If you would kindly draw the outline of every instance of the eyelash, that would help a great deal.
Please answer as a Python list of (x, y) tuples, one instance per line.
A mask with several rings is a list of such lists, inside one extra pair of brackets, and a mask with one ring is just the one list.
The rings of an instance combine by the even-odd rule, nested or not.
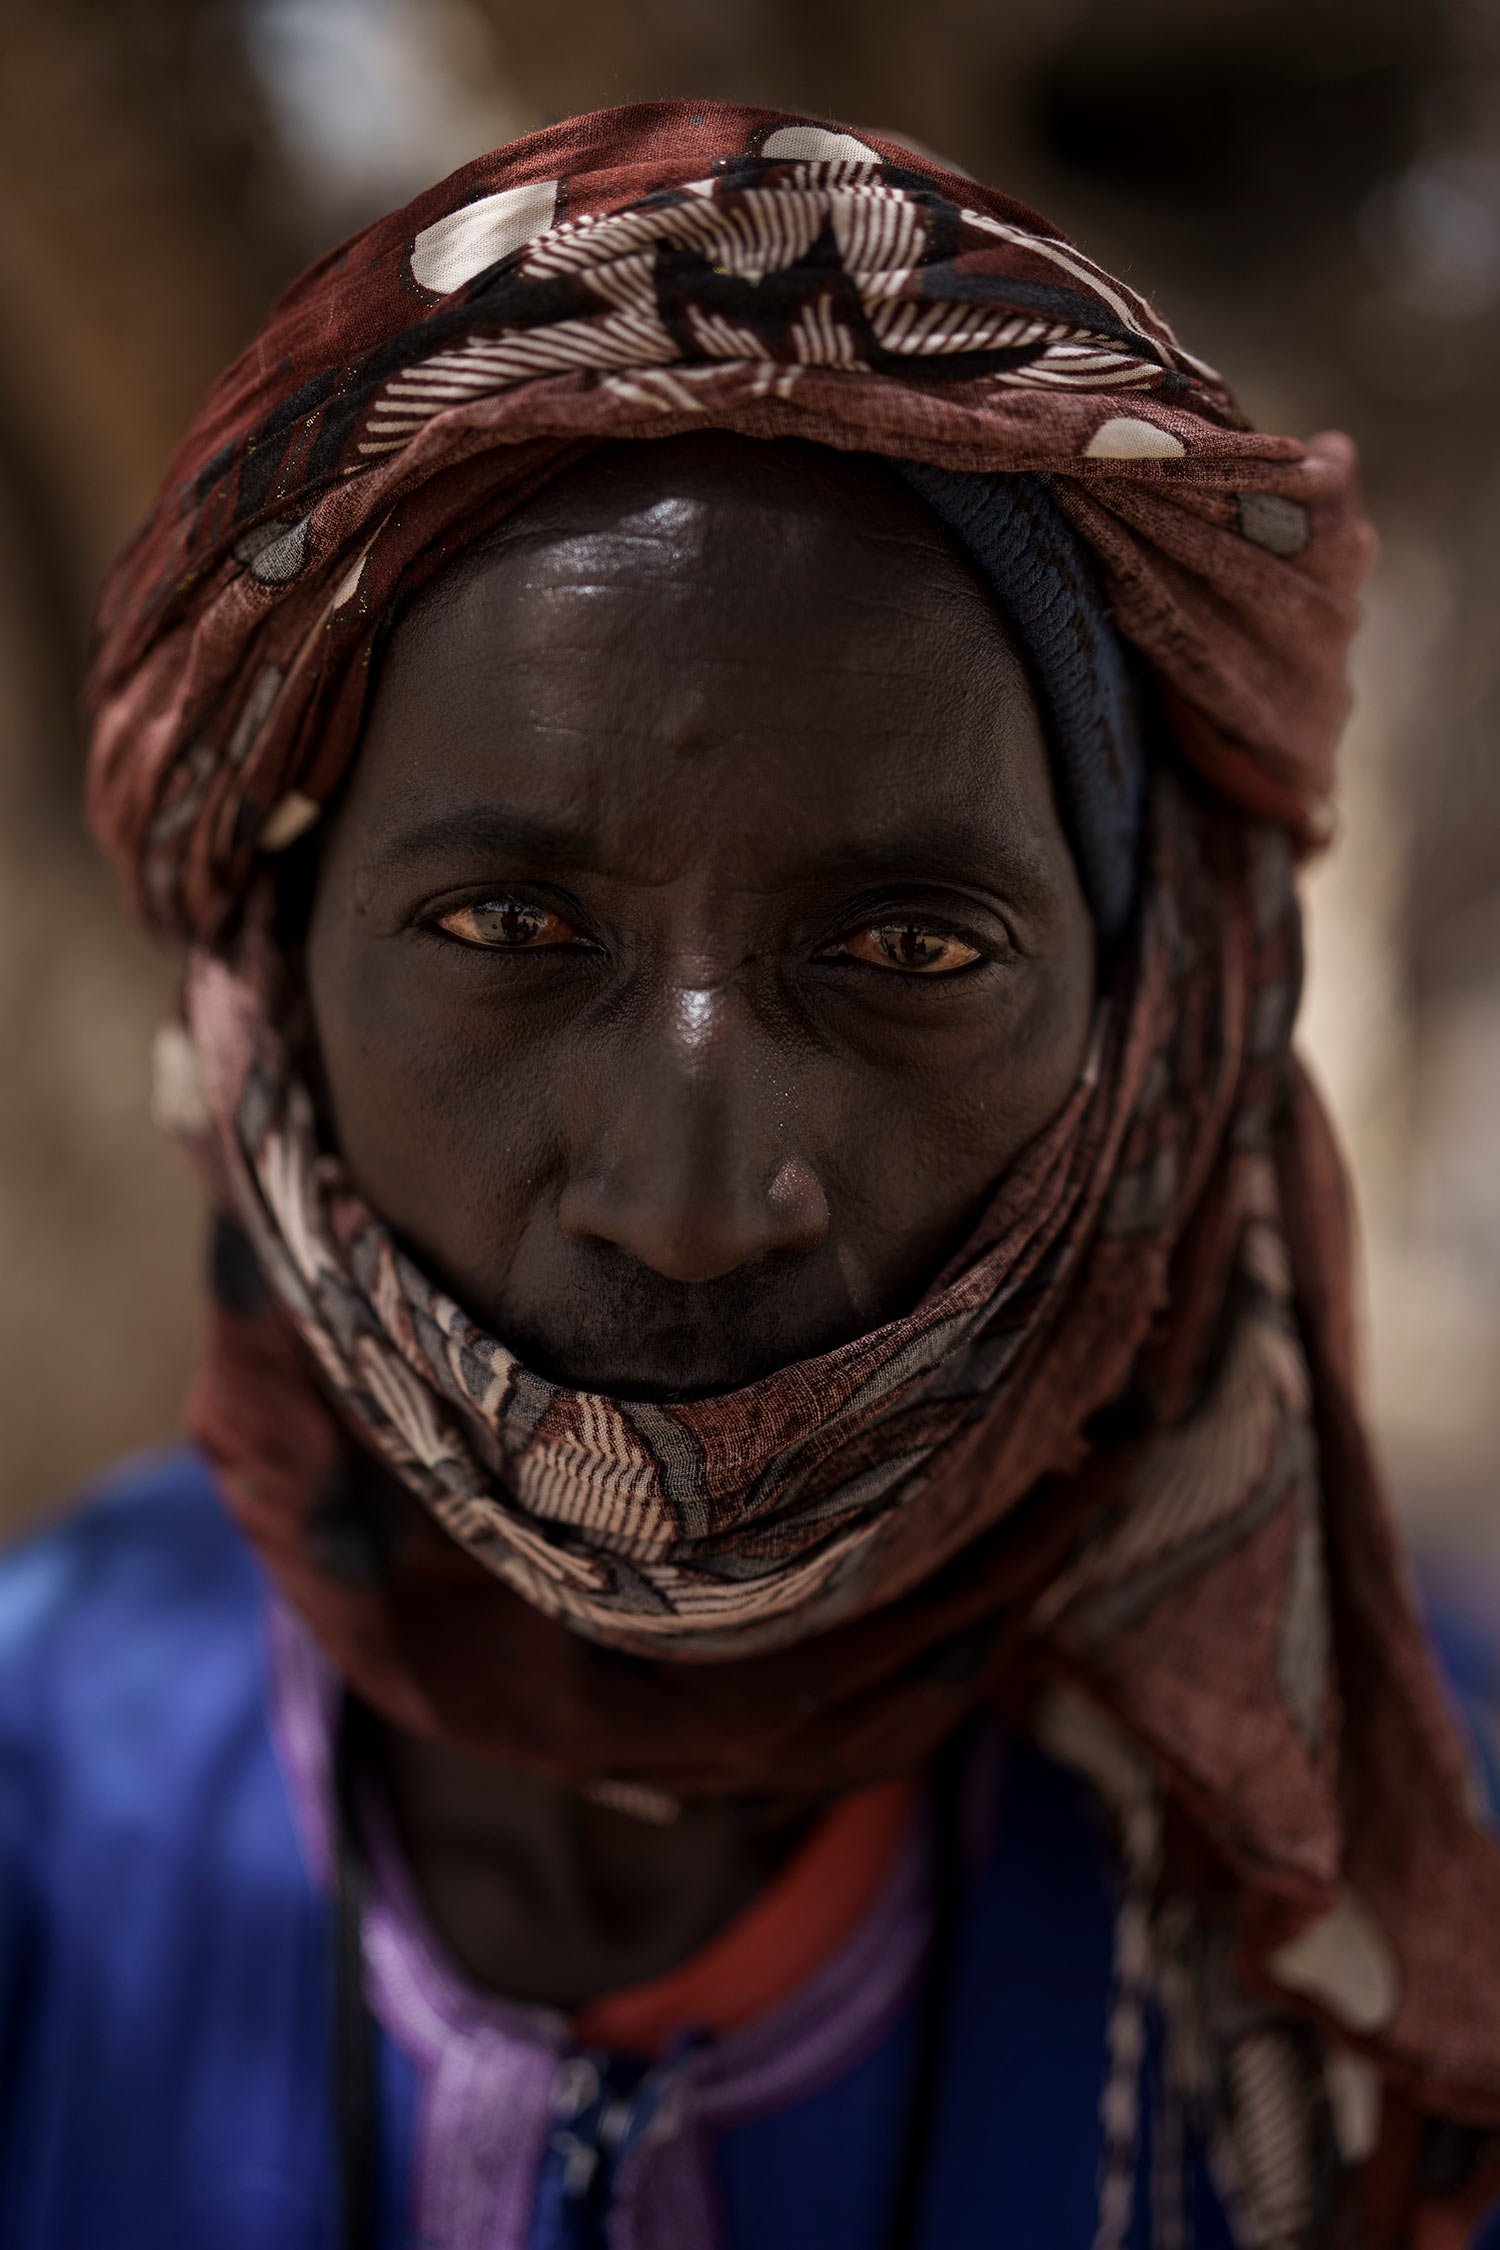
[[(977, 932), (962, 930), (938, 914), (924, 915), (910, 908), (887, 905), (861, 907), (859, 921), (846, 923), (838, 936), (824, 941), (810, 956), (815, 963), (844, 971), (864, 970), (884, 980), (952, 986), (1010, 957), (1013, 948), (988, 942)], [(415, 933), (449, 952), (505, 958), (510, 961), (603, 952), (604, 947), (578, 930), (574, 939), (546, 946), (486, 946), (458, 936), (442, 927), (443, 921), (468, 909), (504, 905), (542, 915), (554, 915), (572, 925), (578, 910), (523, 895), (490, 891), (428, 909), (410, 925)], [(877, 931), (902, 927), (972, 948), (977, 958), (955, 968), (923, 975), (921, 969), (879, 965), (837, 950), (856, 938)]]

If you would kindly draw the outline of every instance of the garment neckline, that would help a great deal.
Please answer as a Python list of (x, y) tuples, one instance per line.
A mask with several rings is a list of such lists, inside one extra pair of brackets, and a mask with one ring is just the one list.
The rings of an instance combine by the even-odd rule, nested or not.
[[(364, 1950), (369, 2001), (384, 2030), (418, 2065), (434, 2063), (460, 2041), (555, 2058), (627, 2027), (661, 2032), (663, 2005), (697, 1996), (703, 1959), (726, 1947), (743, 1971), (745, 1926), (766, 1910), (779, 1922), (785, 1903), (772, 1895), (788, 1886), (794, 1906), (824, 1862), (864, 1841), (885, 1845), (884, 1863), (818, 1958), (782, 1958), (776, 1991), (765, 2006), (745, 2008), (735, 1994), (719, 2020), (695, 2027), (707, 2037), (693, 2049), (693, 2073), (702, 2099), (727, 2120), (762, 2100), (767, 2077), (777, 2081), (779, 2101), (865, 2048), (904, 2008), (920, 1971), (929, 1925), (927, 1890), (930, 1837), (916, 1782), (863, 1793), (836, 1811), (760, 1898), (704, 1949), (666, 1976), (608, 1997), (621, 2007), (596, 2004), (575, 2020), (559, 2009), (511, 2000), (478, 1986), (466, 1975), (430, 1922), (383, 1799), (369, 1806), (369, 1877)], [(339, 1680), (303, 1622), (274, 1591), (268, 1601), (270, 1715), (273, 1736), (307, 1863), (320, 1889), (331, 1890), (333, 1878), (332, 1772)]]

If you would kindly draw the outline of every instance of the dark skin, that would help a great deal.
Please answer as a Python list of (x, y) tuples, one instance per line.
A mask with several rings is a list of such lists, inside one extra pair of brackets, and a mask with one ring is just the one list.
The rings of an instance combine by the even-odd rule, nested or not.
[[(494, 543), (450, 569), (396, 626), (382, 666), (363, 747), (319, 859), (306, 959), (329, 1126), (368, 1199), (473, 1316), (551, 1378), (624, 1396), (678, 1398), (735, 1388), (904, 1313), (961, 1242), (1007, 1164), (1058, 1110), (1080, 1070), (1095, 994), (1095, 938), (1053, 797), (1041, 722), (1022, 665), (990, 600), (944, 532), (888, 469), (799, 446), (711, 435), (601, 450), (532, 502)], [(732, 1808), (691, 1810), (662, 1828), (387, 1732), (383, 1757), (401, 1827), (435, 1919), (469, 1972), (500, 1990), (566, 2005), (668, 1968), (748, 1902), (790, 1841)]]

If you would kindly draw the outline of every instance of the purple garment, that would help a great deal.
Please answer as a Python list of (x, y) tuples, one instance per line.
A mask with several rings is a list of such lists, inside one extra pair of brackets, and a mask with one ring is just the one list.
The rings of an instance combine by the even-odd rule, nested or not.
[[(93, 1503), (0, 1562), (0, 2245), (19, 2250), (339, 2250), (339, 2145), (332, 2094), (333, 1958), (329, 1793), (335, 1684), (303, 1629), (269, 1603), (263, 1578), (224, 1517), (201, 1461), (182, 1451), (121, 1470)], [(929, 1842), (921, 1822), (861, 1926), (796, 1994), (739, 2034), (686, 2048), (642, 2077), (627, 2058), (574, 2050), (562, 2017), (469, 1990), (427, 1927), (389, 1827), (371, 1807), (375, 1896), (366, 1924), (366, 1983), (376, 2019), (375, 2219), (382, 2250), (882, 2250), (914, 2081), (917, 1978), (925, 1973)], [(1002, 1794), (979, 1756), (970, 1765), (969, 1877), (955, 1920), (919, 2250), (992, 2250), (1000, 2242), (1088, 2250), (1095, 2236), (1114, 1863), (1083, 1788), (1024, 1741), (1006, 1743)], [(1196, 2167), (1195, 2250), (1227, 2250), (1228, 2236)], [(1150, 2202), (1149, 2115), (1127, 2250), (1147, 2250)]]
[[(379, 2025), (416, 2067), (419, 2087), (411, 2211), (418, 2241), (468, 2250), (530, 2250), (534, 2185), (557, 2120), (575, 2107), (578, 2058), (564, 2015), (479, 1993), (460, 1978), (426, 1922), (383, 1803), (372, 1796), (363, 1811), (371, 1864), (365, 1920), (366, 1996)], [(721, 2239), (719, 2188), (711, 2156), (717, 2136), (797, 2102), (851, 2070), (891, 2028), (910, 1999), (921, 1968), (927, 1932), (925, 1835), (910, 1837), (864, 1921), (796, 1993), (748, 2027), (685, 2055), (662, 2072), (650, 2124), (622, 2166), (610, 2221), (616, 2250), (706, 2250)], [(332, 1881), (331, 1772), (337, 1681), (300, 1621), (279, 1601), (271, 1608), (272, 1726), (310, 1863), (324, 1885)]]

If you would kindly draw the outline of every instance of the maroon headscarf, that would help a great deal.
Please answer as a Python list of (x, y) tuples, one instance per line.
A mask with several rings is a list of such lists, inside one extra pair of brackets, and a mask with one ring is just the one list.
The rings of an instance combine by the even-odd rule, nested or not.
[[(253, 1258), (226, 1270), (192, 1415), (235, 1516), (358, 1690), (402, 1724), (569, 1781), (815, 1797), (915, 1764), (974, 1707), (996, 1699), (1159, 1805), (1163, 1913), (1187, 1906), (1201, 1964), (1232, 1954), (1236, 2000), (1213, 2014), (1226, 2056), (1301, 2020), (1349, 2084), (1377, 2088), (1375, 2153), (1346, 2132), (1349, 2191), (1380, 2242), (1408, 2242), (1430, 2118), (1500, 2126), (1500, 1857), (1469, 1811), (1461, 1751), (1434, 1683), (1354, 1401), (1344, 1186), (1318, 1105), (1289, 1056), (1300, 964), (1292, 858), (1325, 836), (1355, 590), (1371, 554), (1346, 441), (1260, 435), (1154, 311), (1027, 210), (892, 143), (760, 110), (657, 104), (567, 121), (486, 157), (339, 248), (296, 284), (210, 399), (106, 593), (93, 691), (92, 819), (147, 917), (190, 941), (186, 1041), (168, 1050), (182, 1115)], [(1062, 1112), (1007, 1174), (972, 1244), (905, 1319), (726, 1399), (652, 1409), (543, 1384), (414, 1266), (320, 1141), (272, 911), (275, 854), (313, 826), (356, 752), (378, 631), (397, 603), (594, 443), (709, 427), (1039, 479), (1092, 553), (1119, 627), (1150, 664), (1178, 753), (1155, 774), (1141, 911), (1111, 970), (1083, 1079)], [(351, 1453), (392, 1472), (379, 1521)]]

